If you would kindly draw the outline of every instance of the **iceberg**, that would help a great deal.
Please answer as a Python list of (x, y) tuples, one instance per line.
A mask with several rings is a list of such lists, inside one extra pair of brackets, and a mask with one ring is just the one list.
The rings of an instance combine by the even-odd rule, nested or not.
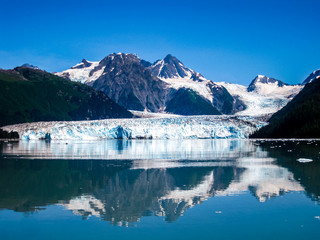
[(308, 163), (314, 161), (311, 159), (304, 158), (301, 158), (297, 159), (298, 162), (303, 163)]
[(227, 139), (248, 138), (249, 135), (258, 129), (268, 124), (258, 117), (246, 116), (228, 116), (224, 115), (214, 116), (201, 116), (172, 117), (162, 118), (146, 118), (124, 119), (111, 119), (88, 121), (75, 121), (41, 122), (19, 124), (2, 127), (2, 129), (9, 132), (13, 131), (18, 132), (20, 139), (29, 140), (45, 139), (62, 140), (81, 140), (112, 139)]

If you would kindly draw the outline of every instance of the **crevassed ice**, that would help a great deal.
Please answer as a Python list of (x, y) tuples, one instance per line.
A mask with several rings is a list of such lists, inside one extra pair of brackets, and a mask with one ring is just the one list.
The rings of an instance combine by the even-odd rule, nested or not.
[(87, 140), (104, 139), (171, 139), (210, 138), (214, 139), (233, 138), (247, 138), (252, 132), (267, 124), (255, 117), (243, 116), (190, 116), (188, 117), (158, 118), (140, 119), (111, 119), (91, 121), (50, 122), (44, 122), (20, 124), (3, 127), (5, 131), (14, 131), (18, 132), (21, 139), (83, 139)]

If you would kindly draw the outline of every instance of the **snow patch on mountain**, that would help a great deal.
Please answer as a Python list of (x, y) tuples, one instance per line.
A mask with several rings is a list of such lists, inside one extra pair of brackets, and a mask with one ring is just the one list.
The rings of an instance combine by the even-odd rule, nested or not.
[(204, 80), (204, 78), (202, 82), (195, 81), (190, 78), (187, 77), (183, 78), (162, 78), (160, 79), (168, 84), (168, 88), (172, 88), (178, 90), (181, 88), (191, 89), (196, 92), (204, 98), (208, 100), (208, 101), (212, 103), (213, 99), (213, 94), (209, 86), (214, 84), (209, 80)]
[(104, 70), (105, 66), (100, 69), (96, 71), (94, 71), (97, 66), (98, 68), (98, 66), (100, 62), (99, 61), (95, 62), (86, 61), (91, 64), (89, 66), (85, 66), (84, 63), (80, 63), (67, 70), (58, 73), (54, 73), (58, 76), (66, 78), (76, 82), (87, 83), (94, 81), (99, 78), (102, 74)]

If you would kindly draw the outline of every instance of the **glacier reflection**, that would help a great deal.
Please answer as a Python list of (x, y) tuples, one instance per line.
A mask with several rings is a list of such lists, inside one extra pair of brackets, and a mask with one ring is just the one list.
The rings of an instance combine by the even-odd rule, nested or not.
[(257, 148), (252, 141), (246, 140), (222, 140), (200, 139), (194, 139), (190, 140), (112, 140), (90, 141), (31, 141), (22, 141), (16, 142), (9, 146), (4, 145), (2, 149), (3, 153), (9, 157), (18, 157), (37, 159), (115, 159), (138, 160), (171, 159), (209, 160), (217, 158), (220, 160), (225, 160), (248, 156), (265, 157), (266, 153)]
[[(198, 140), (170, 141), (141, 140), (127, 141), (114, 140), (112, 141), (85, 142), (57, 142), (33, 141), (10, 143), (1, 143), (0, 174), (0, 209), (11, 209), (18, 212), (33, 212), (53, 204), (58, 205), (84, 218), (95, 216), (107, 221), (114, 225), (128, 226), (146, 216), (154, 215), (163, 217), (168, 222), (174, 221), (185, 213), (190, 208), (212, 197), (233, 197), (249, 192), (260, 202), (294, 191), (304, 192), (315, 201), (319, 202), (319, 148), (317, 142), (271, 142), (243, 140)], [(313, 158), (313, 163), (303, 164), (296, 161), (298, 156)]]

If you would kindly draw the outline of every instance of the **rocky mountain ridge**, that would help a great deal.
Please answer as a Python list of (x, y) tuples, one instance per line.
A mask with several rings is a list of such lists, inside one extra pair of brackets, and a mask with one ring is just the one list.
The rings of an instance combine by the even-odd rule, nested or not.
[(165, 113), (163, 112), (185, 115), (206, 115), (228, 114), (251, 115), (271, 114), (277, 111), (287, 104), (302, 88), (302, 85), (292, 85), (286, 84), (278, 80), (261, 75), (257, 76), (248, 87), (236, 84), (216, 82), (207, 79), (197, 72), (187, 67), (179, 60), (175, 57), (169, 54), (163, 60), (158, 60), (153, 63), (140, 59), (136, 54), (113, 53), (98, 62), (92, 62), (85, 60), (71, 68), (62, 72), (56, 74), (70, 80), (84, 83), (106, 93), (112, 99), (119, 104), (129, 110), (133, 110)]

